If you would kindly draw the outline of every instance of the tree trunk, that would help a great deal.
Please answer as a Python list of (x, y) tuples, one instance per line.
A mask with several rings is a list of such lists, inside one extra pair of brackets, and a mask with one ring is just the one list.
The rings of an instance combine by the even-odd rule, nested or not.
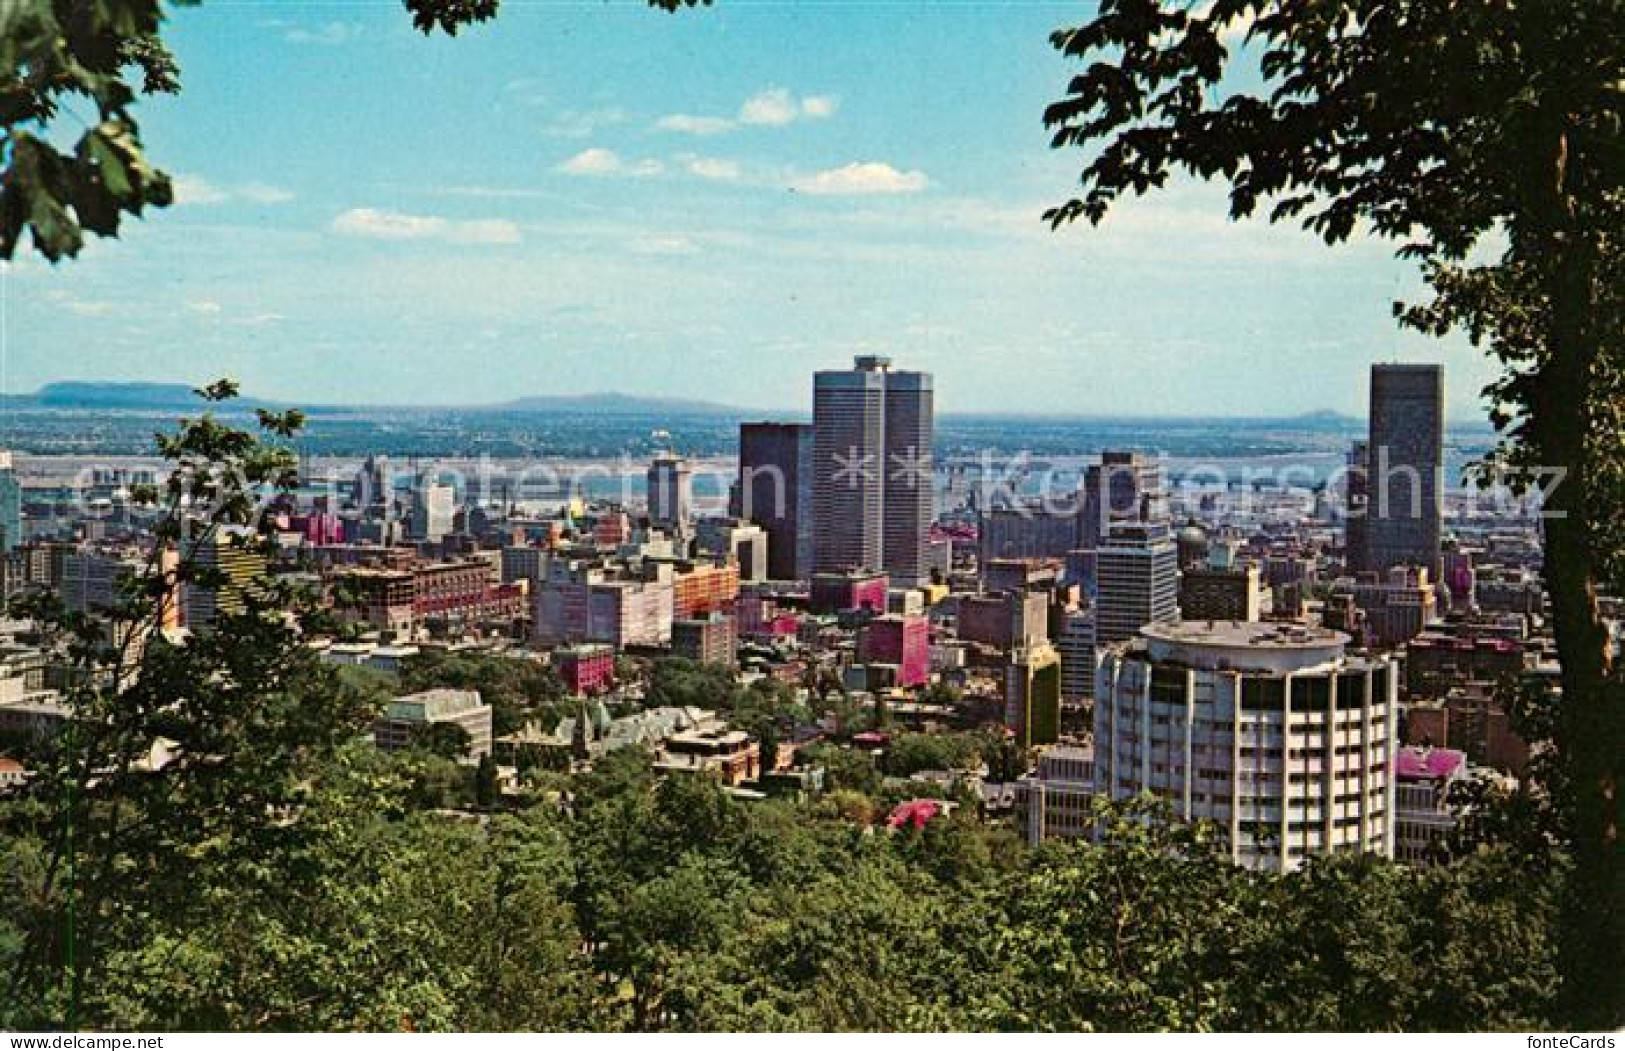
[[(1614, 670), (1613, 644), (1598, 607), (1598, 558), (1588, 517), (1606, 505), (1591, 464), (1589, 405), (1600, 354), (1599, 342), (1587, 328), (1594, 304), (1595, 261), (1588, 240), (1571, 225), (1564, 224), (1551, 239), (1551, 341), (1549, 355), (1537, 373), (1529, 420), (1532, 443), (1542, 466), (1564, 468), (1568, 473), (1546, 502), (1544, 528), (1545, 577), (1561, 666), (1562, 694), (1557, 742), (1565, 776), (1562, 806), (1570, 835), (1574, 869), (1564, 904), (1560, 954), (1563, 985), (1559, 999), (1563, 1023), (1577, 1029), (1611, 1029), (1625, 1022), (1625, 857), (1619, 835), (1619, 778), (1625, 751), (1625, 698)], [(1554, 188), (1563, 197), (1561, 177)]]

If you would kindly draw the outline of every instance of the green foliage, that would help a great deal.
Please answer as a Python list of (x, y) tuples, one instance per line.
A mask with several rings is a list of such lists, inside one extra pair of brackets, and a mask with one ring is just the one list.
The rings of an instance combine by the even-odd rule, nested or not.
[(734, 671), (726, 666), (697, 663), (683, 658), (671, 657), (656, 661), (651, 671), (645, 701), (647, 707), (695, 707), (725, 712), (732, 711), (739, 703), (741, 691)]
[(895, 777), (908, 777), (918, 772), (927, 770), (950, 771), (973, 770), (981, 765), (984, 754), (992, 751), (989, 739), (981, 734), (963, 733), (946, 734), (902, 733), (893, 738), (883, 757), (882, 768), (886, 774)]
[(871, 796), (879, 792), (882, 776), (873, 756), (866, 751), (825, 744), (820, 744), (800, 750), (807, 763), (824, 766), (826, 787), (831, 790), (847, 790)]
[(403, 692), (418, 692), (438, 688), (477, 690), (486, 704), (492, 706), (493, 732), (497, 737), (512, 733), (528, 722), (536, 722), (546, 730), (555, 727), (562, 716), (566, 692), (556, 673), (543, 663), (518, 654), (477, 652), (462, 653), (428, 650), (410, 656), (403, 662), (400, 672), (400, 685)]
[(455, 761), (468, 759), (473, 738), (465, 728), (454, 723), (442, 722), (432, 722), (420, 726), (413, 735), (412, 745), (438, 758)]
[(1502, 376), (1484, 390), (1503, 441), (1480, 476), (1522, 485), (1556, 480), (1543, 494), (1544, 568), (1563, 677), (1561, 716), (1555, 736), (1563, 771), (1550, 787), (1574, 868), (1565, 915), (1564, 1008), (1572, 1028), (1611, 1028), (1625, 1022), (1625, 851), (1620, 850), (1625, 751), (1625, 676), (1597, 595), (1625, 589), (1625, 289), (1625, 41), (1625, 5), (1616, 0), (1575, 0), (1562, 4), (1252, 0), (1103, 0), (1092, 22), (1054, 34), (1055, 47), (1084, 66), (1045, 115), (1057, 147), (1087, 149), (1082, 195), (1046, 213), (1051, 223), (1100, 222), (1118, 199), (1163, 187), (1176, 172), (1228, 183), (1233, 219), (1267, 208), (1270, 221), (1296, 220), (1331, 244), (1366, 231), (1401, 242), (1400, 255), (1418, 260), (1434, 296), (1428, 303), (1394, 306), (1401, 323), (1434, 336), (1461, 330), (1502, 364)]

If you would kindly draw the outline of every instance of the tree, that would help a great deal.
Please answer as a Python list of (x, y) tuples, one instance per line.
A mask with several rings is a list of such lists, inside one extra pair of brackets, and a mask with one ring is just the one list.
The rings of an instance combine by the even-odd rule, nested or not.
[(439, 758), (447, 760), (460, 761), (468, 758), (472, 744), (472, 738), (467, 729), (455, 723), (445, 722), (430, 722), (418, 727), (411, 737), (412, 746)]
[(648, 707), (694, 707), (730, 713), (740, 702), (741, 694), (735, 671), (725, 665), (701, 663), (678, 657), (669, 657), (655, 661), (644, 700)]
[(496, 760), (488, 753), (481, 756), (476, 767), (474, 783), (475, 804), (483, 809), (489, 809), (497, 803), (500, 793)]
[(410, 693), (439, 688), (476, 690), (492, 709), (494, 735), (503, 736), (516, 731), (527, 722), (536, 721), (548, 729), (557, 725), (566, 692), (562, 681), (551, 668), (537, 660), (509, 653), (455, 653), (437, 650), (428, 650), (410, 656), (403, 663), (400, 674), (402, 691)]
[[(1625, 762), (1625, 690), (1598, 602), (1599, 591), (1625, 583), (1625, 396), (1619, 275), (1625, 222), (1625, 5), (1616, 0), (1566, 0), (1562, 4), (1433, 0), (1217, 0), (1200, 6), (1171, 0), (1104, 0), (1093, 22), (1054, 34), (1056, 48), (1086, 65), (1044, 115), (1057, 147), (1089, 148), (1081, 195), (1046, 213), (1051, 223), (1099, 222), (1125, 193), (1146, 194), (1180, 171), (1229, 183), (1231, 217), (1245, 218), (1267, 203), (1270, 221), (1297, 220), (1331, 244), (1364, 230), (1402, 242), (1402, 255), (1419, 260), (1436, 296), (1428, 305), (1395, 308), (1403, 321), (1434, 334), (1462, 327), (1506, 366), (1505, 376), (1486, 391), (1505, 442), (1497, 462), (1525, 480), (1539, 468), (1566, 473), (1545, 499), (1545, 572), (1563, 672), (1560, 750), (1568, 773), (1563, 807), (1576, 868), (1565, 913), (1564, 1001), (1574, 1025), (1607, 1028), (1625, 1019), (1625, 845), (1620, 838), (1621, 767)], [(1465, 262), (1495, 234), (1505, 237), (1499, 260), (1488, 266)]]
[[(233, 585), (201, 557), (212, 546), (235, 546), (255, 556), (268, 555), (271, 523), (259, 513), (266, 495), (293, 487), (297, 461), (281, 442), (299, 429), (300, 415), (260, 412), (264, 436), (224, 424), (207, 411), (158, 441), (172, 469), (162, 486), (141, 488), (134, 498), (157, 511), (149, 557), (104, 618), (69, 613), (51, 596), (27, 596), (14, 603), (15, 613), (33, 618), (63, 666), (65, 723), (43, 752), (25, 789), (20, 830), (43, 860), (25, 898), (36, 906), (21, 916), (25, 939), (7, 981), (7, 996), (25, 1026), (76, 1024), (82, 991), (102, 989), (101, 972), (123, 948), (144, 940), (141, 917), (182, 911), (196, 895), (239, 885), (251, 896), (257, 860), (298, 849), (304, 826), (276, 819), (304, 807), (316, 769), (341, 746), (361, 733), (374, 712), (372, 695), (349, 687), (302, 642), (302, 630), (316, 610), (314, 595), (266, 578)], [(211, 628), (179, 637), (165, 629), (182, 588), (236, 589)], [(209, 404), (233, 397), (235, 385), (222, 381), (199, 392)]]

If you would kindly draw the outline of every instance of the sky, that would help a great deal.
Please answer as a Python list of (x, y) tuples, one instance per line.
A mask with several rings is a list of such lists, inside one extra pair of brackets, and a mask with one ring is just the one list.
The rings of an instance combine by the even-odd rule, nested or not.
[(62, 378), (200, 383), (228, 374), (258, 396), (316, 403), (472, 404), (606, 391), (702, 399), (750, 408), (806, 411), (814, 369), (846, 367), (855, 353), (879, 353), (936, 375), (938, 411), (1267, 416), (1329, 409), (1363, 416), (1367, 367), (1375, 360), (1443, 361), (1450, 416), (1473, 419), (1492, 367), (1462, 342), (1431, 342), (1394, 326), (1389, 304), (1422, 291), (1412, 265), (1393, 259), (1392, 244), (1367, 240), (1331, 249), (1296, 228), (1226, 221), (1222, 188), (1185, 182), (1121, 207), (1100, 227), (1051, 232), (1039, 216), (1073, 192), (1084, 155), (1050, 149), (1041, 116), (1074, 71), (1049, 45), (1050, 31), (1088, 19), (1092, 3), (730, 0), (673, 16), (632, 1), (505, 0), (498, 19), (452, 38), (420, 36), (394, 0), (213, 0), (172, 12), (170, 36), (184, 75), (182, 95), (141, 105), (148, 154), (176, 179), (179, 201), (57, 267), (26, 257), (4, 266), (0, 389), (16, 394)]

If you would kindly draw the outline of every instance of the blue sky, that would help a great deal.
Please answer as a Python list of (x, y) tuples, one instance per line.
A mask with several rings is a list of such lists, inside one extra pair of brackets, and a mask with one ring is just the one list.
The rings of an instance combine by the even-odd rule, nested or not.
[(1040, 115), (1072, 72), (1047, 44), (1049, 30), (1087, 18), (1090, 3), (741, 2), (671, 16), (630, 1), (598, 3), (508, 0), (498, 20), (452, 39), (420, 37), (394, 0), (209, 2), (172, 14), (184, 94), (144, 106), (149, 152), (178, 179), (180, 202), (56, 269), (31, 258), (7, 266), (3, 387), (14, 392), (66, 378), (200, 382), (226, 373), (256, 394), (314, 402), (465, 403), (609, 390), (700, 398), (765, 409), (805, 408), (812, 372), (873, 351), (936, 374), (940, 410), (1249, 415), (1327, 409), (1363, 413), (1365, 368), (1374, 360), (1443, 360), (1452, 416), (1471, 417), (1491, 368), (1463, 344), (1434, 344), (1394, 328), (1388, 303), (1418, 290), (1412, 269), (1374, 241), (1329, 250), (1298, 230), (1226, 222), (1218, 189), (1186, 184), (1124, 208), (1101, 228), (1049, 233), (1038, 215), (1073, 189), (1080, 156), (1049, 151)]

